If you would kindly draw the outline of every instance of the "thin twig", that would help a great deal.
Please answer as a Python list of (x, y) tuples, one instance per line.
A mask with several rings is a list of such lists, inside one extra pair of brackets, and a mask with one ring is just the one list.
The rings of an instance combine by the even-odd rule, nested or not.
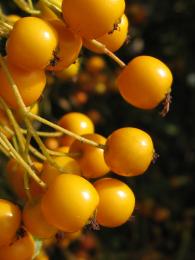
[(18, 153), (19, 151), (19, 147), (17, 139), (15, 135), (12, 135), (12, 140), (11, 138), (14, 148), (15, 148)]
[(39, 10), (35, 10), (35, 9), (31, 7), (30, 0), (28, 0), (28, 4), (25, 0), (13, 0), (18, 7), (24, 11), (30, 14), (35, 15), (40, 14), (40, 11)]
[(47, 150), (47, 149), (39, 136), (34, 129), (31, 123), (30, 122), (29, 118), (26, 117), (25, 120), (24, 120), (27, 127), (27, 128), (34, 138), (42, 152), (49, 162), (49, 163), (55, 167), (58, 167), (55, 162), (51, 157)]
[(91, 140), (85, 138), (72, 132), (57, 125), (53, 123), (48, 120), (41, 117), (30, 112), (28, 114), (29, 117), (42, 123), (49, 126), (54, 129), (61, 132), (74, 138), (81, 142), (88, 144), (97, 148), (104, 149), (105, 147), (105, 145), (97, 143)]
[[(37, 134), (41, 137), (59, 137), (63, 135), (63, 133), (59, 132), (49, 132), (41, 131), (37, 131)], [(27, 134), (27, 130), (22, 128), (20, 128), (20, 129), (23, 134)]]
[(35, 156), (41, 160), (43, 161), (47, 160), (47, 158), (35, 148), (31, 145), (29, 147), (30, 152)]
[[(45, 161), (47, 158), (35, 148), (31, 145), (29, 145), (29, 149), (32, 154), (41, 160)], [(6, 126), (1, 126), (0, 124), (0, 131), (2, 132), (6, 132), (10, 135), (13, 137), (11, 138), (15, 137), (14, 133), (10, 128)], [(27, 133), (27, 130), (22, 129), (26, 132), (24, 133)]]
[(32, 0), (28, 0), (28, 4), (31, 10), (32, 9), (33, 10), (34, 9), (33, 5)]
[(11, 154), (6, 150), (4, 146), (0, 143), (0, 150), (3, 154), (9, 158), (11, 157)]
[(57, 11), (57, 15), (61, 15), (62, 12), (61, 7), (60, 5), (57, 5), (56, 1), (55, 3), (51, 0), (40, 0), (41, 2), (45, 4), (45, 5), (51, 9), (56, 13)]
[(0, 143), (3, 144), (3, 142), (6, 146), (9, 153), (13, 154), (16, 160), (28, 173), (41, 187), (45, 188), (46, 186), (46, 185), (36, 174), (31, 168), (19, 154), (12, 145), (7, 138), (1, 131), (0, 134)]
[(3, 107), (7, 115), (9, 120), (13, 127), (15, 133), (18, 140), (19, 147), (19, 151), (22, 153), (24, 153), (24, 141), (23, 136), (20, 130), (20, 127), (15, 119), (11, 110), (1, 97), (0, 98), (0, 103)]
[(85, 42), (90, 44), (91, 45), (92, 45), (97, 48), (98, 48), (98, 49), (100, 52), (105, 54), (115, 61), (121, 68), (124, 68), (126, 65), (122, 60), (118, 58), (115, 54), (108, 49), (107, 49), (105, 45), (98, 41), (94, 39), (90, 40), (86, 40), (85, 38)]
[(66, 157), (77, 158), (82, 154), (80, 153), (71, 153), (67, 152), (67, 153), (55, 151), (48, 149), (46, 150), (48, 151), (50, 155), (58, 157)]
[(51, 164), (57, 167), (55, 162), (50, 156), (45, 146), (39, 136), (34, 129), (34, 127), (33, 127), (30, 119), (29, 118), (29, 112), (27, 108), (24, 103), (17, 86), (15, 83), (13, 78), (9, 71), (7, 66), (2, 56), (0, 54), (0, 63), (7, 77), (9, 84), (11, 88), (14, 93), (15, 98), (21, 112), (24, 117), (24, 121), (26, 125), (27, 128), (34, 138), (39, 146), (44, 155)]

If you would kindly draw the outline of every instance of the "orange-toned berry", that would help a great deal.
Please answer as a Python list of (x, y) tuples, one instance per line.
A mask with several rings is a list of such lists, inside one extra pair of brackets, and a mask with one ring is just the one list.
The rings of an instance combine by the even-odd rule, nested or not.
[[(88, 117), (84, 114), (76, 112), (71, 112), (66, 114), (59, 120), (58, 124), (62, 127), (79, 135), (87, 134), (89, 133), (93, 133), (94, 131), (94, 125), (90, 118)], [(74, 138), (67, 135), (64, 135), (61, 139), (61, 144), (66, 146), (70, 146), (70, 145), (74, 140)]]
[(123, 70), (119, 75), (118, 80), (117, 80), (120, 93), (126, 101), (136, 107), (143, 109), (152, 109), (156, 107), (159, 103), (165, 99), (166, 95), (171, 92), (171, 86), (173, 78), (171, 72), (167, 66), (162, 62), (154, 57), (146, 56), (139, 56), (130, 61), (129, 63)]
[(154, 149), (152, 140), (150, 136), (145, 132), (139, 129), (135, 128), (125, 127), (127, 128), (121, 128), (113, 132), (107, 139), (106, 146), (104, 151), (104, 155), (105, 161), (112, 171), (120, 175), (127, 176), (134, 176), (139, 175), (145, 172), (149, 166), (153, 158), (154, 154)]
[[(25, 169), (18, 163), (13, 159), (10, 159), (6, 166), (7, 178), (8, 182), (14, 193), (20, 198), (26, 198), (26, 193), (24, 189), (24, 179)], [(29, 184), (30, 192), (33, 197), (35, 197), (39, 196), (43, 192), (41, 187), (31, 178), (29, 180)], [(42, 169), (42, 164), (38, 162), (33, 162), (33, 166), (36, 171), (36, 174), (40, 175), (40, 173)]]
[(115, 24), (118, 23), (118, 19), (121, 17), (124, 12), (125, 6), (125, 0), (107, 0), (109, 1), (101, 0), (98, 1), (94, 0), (87, 0), (84, 2), (80, 0), (75, 0), (74, 2), (70, 0), (64, 0), (62, 3), (62, 8), (63, 16), (65, 21), (71, 29), (82, 36), (83, 38), (90, 39), (96, 38), (108, 32), (113, 30)]
[[(26, 106), (30, 106), (36, 102), (40, 97), (41, 96), (46, 84), (46, 76), (44, 71), (40, 70), (27, 71), (19, 68), (7, 62), (7, 66), (11, 75), (12, 75), (14, 81), (17, 86), (21, 96)], [(1, 66), (0, 71), (0, 95), (9, 106), (14, 109), (18, 109), (18, 104), (13, 91), (8, 80), (6, 75), (4, 71)]]
[(40, 18), (46, 21), (55, 20), (53, 19), (58, 19), (57, 15), (47, 6), (41, 1), (38, 1), (37, 5), (36, 3), (36, 8), (41, 11), (39, 15), (36, 15)]
[[(11, 243), (16, 234), (16, 233), (20, 226), (21, 218), (21, 213), (19, 207), (14, 204), (8, 200), (0, 199), (0, 231), (1, 229), (0, 236), (0, 252), (2, 246), (5, 246)], [(0, 256), (0, 258), (1, 260), (2, 258)]]
[(59, 142), (58, 138), (53, 137), (50, 137), (46, 138), (44, 142), (46, 147), (51, 150), (56, 150), (59, 146)]
[(97, 73), (102, 71), (105, 67), (105, 62), (103, 58), (99, 56), (92, 56), (87, 62), (86, 67), (89, 72), (93, 73)]
[(47, 185), (48, 187), (55, 181), (56, 177), (57, 177), (62, 174), (65, 173), (80, 175), (81, 175), (81, 170), (80, 166), (76, 160), (68, 156), (60, 156), (55, 158), (54, 159), (55, 163), (58, 165), (59, 169), (54, 166), (53, 166), (48, 162), (46, 161), (44, 162), (42, 171), (41, 178)]
[(13, 24), (19, 20), (20, 19), (22, 18), (18, 15), (14, 14), (9, 14), (11, 15), (7, 15), (6, 18), (9, 22)]
[(99, 224), (106, 227), (116, 227), (121, 225), (128, 221), (134, 209), (135, 205), (135, 198), (134, 194), (130, 188), (123, 182), (113, 178), (104, 178), (95, 182), (94, 185), (99, 195), (100, 200), (99, 204), (97, 208), (97, 212), (96, 219)]
[(78, 231), (86, 225), (88, 220), (93, 214), (99, 202), (99, 198), (97, 192), (91, 183), (85, 179), (77, 175), (67, 174), (62, 174), (57, 177), (53, 184), (48, 188), (47, 192), (43, 195), (42, 202), (42, 210), (47, 221), (61, 230), (67, 232), (74, 232)]
[(79, 72), (80, 67), (80, 63), (78, 58), (76, 61), (66, 68), (60, 71), (56, 71), (55, 75), (59, 78), (62, 79), (66, 80), (76, 78)]
[(15, 239), (15, 241), (9, 245), (1, 247), (0, 248), (0, 259), (3, 260), (14, 260), (18, 259), (23, 260), (28, 260), (32, 259), (35, 252), (35, 243), (32, 236), (29, 232), (25, 231), (25, 235), (24, 233), (21, 237)]
[[(36, 115), (40, 114), (39, 113), (39, 103), (38, 101), (33, 104), (32, 105), (32, 106), (27, 107), (28, 111)], [(19, 124), (23, 122), (24, 118), (23, 115), (22, 115), (20, 110), (14, 110), (13, 113), (15, 118)]]
[(13, 28), (9, 35), (6, 47), (9, 62), (22, 68), (27, 70), (31, 70), (44, 69), (50, 62), (54, 57), (53, 55), (57, 45), (58, 39), (57, 34), (50, 24), (43, 20), (39, 18), (35, 17), (25, 17), (20, 19), (15, 23)]
[(27, 203), (24, 208), (23, 210), (23, 214), (22, 218), (25, 226), (29, 232), (31, 232), (32, 235), (41, 239), (44, 239), (52, 237), (56, 234), (57, 230), (56, 228), (47, 223), (41, 209), (41, 204), (39, 200), (38, 202), (32, 203)]
[(64, 69), (71, 65), (77, 59), (82, 46), (82, 41), (81, 37), (72, 32), (69, 28), (68, 28), (59, 20), (51, 20), (50, 23), (56, 31), (58, 35), (58, 46), (56, 50), (54, 59), (54, 63), (47, 67), (48, 70), (55, 71), (59, 71)]
[[(83, 177), (88, 178), (97, 178), (102, 176), (109, 172), (109, 168), (105, 162), (104, 159), (104, 153), (103, 149), (97, 148), (81, 142), (77, 140), (75, 140), (70, 147), (70, 148), (69, 152), (75, 154), (73, 153), (77, 154), (78, 152), (78, 157), (76, 157), (76, 159), (79, 164), (81, 168), (82, 174)], [(98, 134), (94, 133), (92, 134), (81, 135), (85, 138), (104, 145), (106, 141), (106, 138)]]
[[(113, 52), (117, 51), (124, 43), (126, 41), (128, 32), (128, 27), (129, 25), (128, 20), (125, 14), (122, 15), (124, 16), (122, 16), (119, 24), (118, 24), (116, 29), (111, 32), (109, 32), (98, 38), (96, 40), (104, 45), (109, 50)], [(84, 41), (84, 46), (90, 50), (96, 53), (102, 53), (102, 50), (101, 52), (99, 47), (98, 49), (94, 44), (89, 42), (90, 41)]]

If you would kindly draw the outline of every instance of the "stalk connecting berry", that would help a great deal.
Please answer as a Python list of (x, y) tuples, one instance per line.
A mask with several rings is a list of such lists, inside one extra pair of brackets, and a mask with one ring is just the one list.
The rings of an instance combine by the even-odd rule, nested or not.
[[(103, 94), (108, 82), (102, 73), (105, 69), (106, 63), (101, 57), (96, 56), (83, 66), (82, 59), (78, 58), (83, 47), (99, 54), (105, 54), (111, 58), (121, 67), (117, 80), (117, 87), (124, 100), (137, 108), (146, 109), (153, 109), (165, 100), (168, 105), (167, 98), (171, 93), (172, 75), (168, 67), (161, 61), (154, 57), (148, 56), (137, 56), (126, 65), (114, 53), (125, 43), (128, 33), (129, 20), (125, 14), (125, 0), (74, 0), (40, 0), (34, 8), (32, 1), (14, 0), (19, 7), (30, 15), (25, 17), (1, 15), (0, 36), (7, 37), (6, 49), (7, 57), (0, 56), (0, 152), (9, 158), (6, 164), (6, 180), (13, 194), (12, 201), (0, 198), (0, 259), (4, 260), (27, 259), (33, 259), (35, 252), (35, 237), (40, 240), (57, 237), (64, 232), (80, 232), (87, 225), (113, 228), (121, 225), (128, 221), (133, 213), (135, 205), (135, 194), (126, 183), (126, 178), (142, 174), (148, 170), (155, 155), (154, 144), (149, 134), (142, 130), (131, 126), (117, 129), (105, 137), (95, 131), (96, 124), (101, 118), (97, 112), (92, 111), (88, 115), (77, 111), (71, 111), (64, 114), (56, 123), (39, 116), (39, 109), (40, 99), (44, 97), (45, 89), (49, 88), (49, 80), (70, 81), (72, 77), (86, 86), (71, 100), (84, 104), (87, 99), (87, 94), (92, 88), (99, 93)], [(54, 130), (49, 132), (36, 129), (35, 122), (39, 122), (41, 130), (45, 126)], [(96, 84), (96, 77), (101, 81)], [(115, 177), (110, 177), (111, 172)]]

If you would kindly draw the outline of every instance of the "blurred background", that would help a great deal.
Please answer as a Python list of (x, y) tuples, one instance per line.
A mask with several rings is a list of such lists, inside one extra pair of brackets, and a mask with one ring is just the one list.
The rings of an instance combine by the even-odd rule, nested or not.
[[(90, 61), (95, 54), (83, 48), (80, 58), (80, 73), (72, 78), (61, 79), (56, 75), (48, 75), (48, 87), (41, 102), (41, 115), (50, 119), (56, 121), (66, 112), (75, 111), (85, 112), (95, 123), (97, 133), (107, 136), (115, 129), (126, 126), (131, 126), (143, 129), (151, 135), (154, 141), (156, 151), (160, 156), (144, 175), (132, 178), (120, 178), (133, 189), (136, 197), (136, 208), (132, 218), (123, 226), (113, 229), (101, 228), (97, 231), (86, 228), (81, 235), (69, 239), (61, 245), (55, 243), (51, 246), (45, 245), (50, 258), (58, 260), (64, 259), (137, 260), (195, 260), (195, 250), (194, 222), (195, 214), (195, 158), (195, 118), (194, 114), (195, 90), (195, 39), (194, 35), (195, 13), (195, 0), (166, 0), (162, 1), (152, 0), (133, 1), (126, 0), (126, 13), (129, 19), (129, 37), (126, 43), (116, 54), (126, 63), (136, 56), (143, 54), (154, 56), (167, 64), (173, 72), (174, 78), (171, 109), (165, 118), (159, 116), (162, 106), (153, 111), (147, 111), (139, 110), (126, 103), (118, 93), (115, 83), (115, 79), (119, 71), (118, 66), (107, 57), (99, 56), (97, 64)], [(0, 2), (7, 13), (21, 13), (11, 1), (1, 1)], [(1, 46), (3, 50), (4, 41), (1, 39)]]

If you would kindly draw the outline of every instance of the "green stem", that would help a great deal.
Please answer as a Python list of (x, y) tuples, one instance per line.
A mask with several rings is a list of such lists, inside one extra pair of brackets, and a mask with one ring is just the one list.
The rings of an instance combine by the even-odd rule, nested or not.
[(28, 130), (27, 132), (26, 140), (25, 149), (25, 156), (28, 156), (29, 149), (30, 143), (32, 136), (30, 132)]
[(32, 0), (28, 0), (28, 4), (31, 10), (32, 9), (33, 10), (34, 9), (33, 5)]
[[(37, 131), (37, 134), (42, 137), (59, 137), (63, 135), (61, 132), (51, 132)], [(27, 130), (25, 129), (20, 128), (20, 130), (21, 130), (23, 134), (27, 134)]]
[(16, 101), (19, 107), (23, 114), (24, 116), (28, 111), (26, 107), (20, 94), (16, 84), (15, 83), (12, 77), (4, 60), (2, 56), (0, 54), (0, 63), (4, 72), (5, 72), (7, 78), (11, 88), (12, 88), (13, 91), (16, 99)]
[(25, 0), (13, 0), (19, 8), (28, 13), (34, 15), (40, 14), (40, 11), (38, 10), (36, 10), (30, 7), (29, 3), (25, 2)]
[(12, 137), (12, 141), (13, 145), (17, 152), (19, 152), (19, 148), (16, 136), (14, 134)]
[(31, 167), (33, 166), (33, 163), (29, 154), (30, 146), (30, 142), (32, 137), (31, 133), (27, 131), (27, 134), (25, 148), (24, 155), (26, 160)]
[(57, 3), (54, 3), (54, 2), (50, 0), (51, 1), (47, 0), (40, 0), (41, 2), (45, 4), (45, 5), (51, 9), (56, 13), (57, 11), (57, 15), (60, 15), (62, 12), (60, 5), (57, 5)]
[(65, 157), (65, 156), (73, 158), (77, 158), (82, 154), (78, 153), (70, 153), (68, 152), (66, 153), (54, 151), (47, 149), (50, 154), (50, 155), (58, 157)]
[(0, 36), (3, 37), (7, 37), (12, 29), (12, 26), (7, 23), (4, 21), (0, 21)]
[[(35, 148), (31, 145), (29, 145), (29, 149), (31, 153), (41, 160), (45, 161), (46, 159), (46, 157)], [(12, 136), (12, 138), (14, 137), (15, 139), (14, 133), (10, 128), (6, 126), (1, 126), (0, 124), (0, 131), (3, 132), (5, 131), (6, 132)], [(23, 130), (25, 131), (26, 134), (27, 132), (27, 130)]]
[(28, 173), (41, 187), (45, 188), (46, 186), (46, 185), (35, 173), (31, 168), (19, 154), (12, 145), (7, 138), (1, 131), (0, 134), (0, 143), (3, 144), (3, 143), (5, 144), (7, 149), (10, 154), (14, 154), (13, 155), (16, 160)]
[(51, 157), (47, 150), (47, 149), (39, 136), (34, 129), (29, 119), (29, 118), (26, 117), (24, 120), (27, 127), (27, 128), (34, 138), (42, 152), (49, 162), (51, 164), (55, 167), (57, 167), (56, 163), (55, 162)]
[(30, 194), (29, 180), (29, 176), (27, 172), (28, 171), (25, 171), (24, 176), (24, 190), (29, 201), (30, 202), (32, 201), (31, 192)]
[(3, 154), (9, 158), (11, 157), (10, 153), (6, 150), (4, 146), (0, 143), (0, 149)]
[(30, 152), (35, 156), (41, 160), (44, 161), (48, 159), (41, 153), (31, 145), (29, 147)]
[(31, 118), (40, 122), (53, 128), (58, 131), (62, 132), (62, 133), (70, 136), (76, 139), (81, 142), (88, 144), (97, 148), (104, 149), (105, 147), (105, 145), (101, 144), (99, 144), (93, 141), (80, 136), (57, 125), (37, 115), (33, 114), (30, 112), (29, 111), (28, 116)]
[(2, 21), (0, 21), (0, 26), (9, 32), (13, 29), (13, 26), (5, 21), (0, 20)]
[(5, 111), (6, 112), (10, 122), (12, 125), (15, 133), (18, 140), (19, 147), (19, 151), (22, 153), (24, 153), (24, 139), (22, 134), (20, 130), (20, 127), (15, 119), (11, 110), (0, 96), (0, 102), (2, 105)]
[[(12, 152), (6, 143), (1, 137), (1, 135), (0, 137), (0, 143), (4, 150), (6, 150), (9, 155), (15, 158), (14, 154)], [(2, 135), (4, 134), (0, 131), (0, 136), (1, 134)]]
[(56, 165), (54, 161), (52, 159), (47, 151), (47, 150), (40, 138), (34, 129), (30, 120), (28, 116), (29, 114), (29, 112), (27, 108), (24, 103), (17, 86), (15, 83), (13, 78), (9, 71), (7, 66), (2, 56), (0, 54), (0, 63), (7, 77), (9, 83), (14, 93), (15, 98), (21, 112), (24, 117), (25, 125), (26, 123), (27, 128), (34, 138), (39, 146), (44, 155), (52, 165)]
[(59, 8), (60, 12), (62, 12), (61, 5), (60, 1), (58, 0), (48, 0), (49, 2)]
[(14, 136), (14, 132), (7, 126), (5, 125), (1, 125), (1, 126), (3, 130), (4, 131), (8, 133), (9, 135)]
[(115, 54), (106, 48), (105, 49), (104, 53), (112, 59), (122, 68), (124, 68), (126, 65), (122, 60), (118, 58)]
[(105, 54), (115, 61), (121, 68), (124, 68), (126, 65), (122, 60), (118, 58), (115, 54), (108, 49), (107, 49), (105, 45), (98, 41), (94, 39), (90, 40), (87, 40), (85, 39), (86, 44), (88, 42), (90, 43), (88, 44), (94, 45), (94, 47), (98, 48), (100, 52)]

